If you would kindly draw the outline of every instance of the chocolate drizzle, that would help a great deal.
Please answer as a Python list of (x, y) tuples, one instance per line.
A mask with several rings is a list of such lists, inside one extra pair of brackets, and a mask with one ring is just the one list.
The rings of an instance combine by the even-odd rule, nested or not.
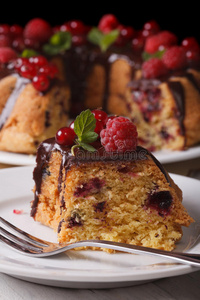
[(28, 82), (31, 82), (28, 79), (24, 78), (21, 77), (15, 74), (11, 76), (13, 76), (17, 77), (17, 79), (14, 90), (12, 92), (9, 98), (8, 98), (4, 108), (0, 116), (0, 130), (1, 130), (5, 123), (7, 119), (10, 115), (12, 111), (16, 101), (19, 95), (24, 88)]
[(134, 54), (130, 49), (126, 48), (120, 49), (124, 53), (119, 53), (119, 49), (111, 47), (109, 50), (104, 53), (100, 51), (100, 49), (91, 45), (82, 46), (70, 49), (70, 50), (63, 54), (63, 63), (66, 75), (67, 80), (71, 88), (71, 98), (72, 106), (76, 106), (75, 116), (84, 108), (84, 104), (88, 86), (87, 87), (88, 78), (92, 73), (94, 66), (98, 65), (102, 67), (105, 72), (103, 97), (102, 100), (102, 108), (107, 111), (107, 103), (110, 93), (109, 81), (111, 66), (115, 61), (120, 59), (124, 60), (129, 64), (131, 69), (130, 80), (133, 79), (134, 70), (140, 67), (141, 62), (139, 56)]
[[(152, 159), (154, 162), (165, 176), (170, 185), (170, 180), (168, 174), (159, 162), (150, 152), (140, 146), (139, 145), (135, 151), (124, 153), (126, 154), (115, 153), (111, 153), (105, 152), (103, 147), (99, 148), (96, 152), (89, 152), (82, 149), (76, 149), (75, 156), (71, 155), (71, 149), (68, 147), (61, 146), (56, 143), (54, 138), (50, 138), (40, 144), (37, 153), (36, 162), (36, 166), (33, 173), (33, 178), (35, 182), (35, 194), (34, 199), (32, 203), (31, 216), (34, 217), (37, 211), (38, 197), (41, 192), (42, 176), (42, 171), (46, 166), (49, 162), (52, 152), (57, 151), (61, 153), (62, 157), (59, 174), (58, 183), (58, 190), (61, 194), (61, 187), (63, 180), (63, 175), (67, 176), (66, 175), (69, 169), (74, 165), (78, 166), (82, 164), (86, 164), (94, 162), (111, 163), (117, 163), (123, 161), (134, 161), (141, 160)], [(61, 203), (61, 207), (63, 207), (63, 203)], [(65, 172), (62, 171), (65, 170)]]
[(181, 133), (183, 136), (185, 132), (184, 122), (185, 114), (185, 99), (184, 90), (182, 85), (181, 82), (177, 81), (168, 81), (168, 85), (172, 93), (176, 103), (177, 108), (176, 115), (176, 116), (179, 121)]

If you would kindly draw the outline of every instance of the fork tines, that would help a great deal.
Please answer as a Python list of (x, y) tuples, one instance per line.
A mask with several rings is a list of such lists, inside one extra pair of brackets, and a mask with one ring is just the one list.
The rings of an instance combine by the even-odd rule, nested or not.
[[(49, 246), (49, 242), (45, 241), (42, 240), (27, 233), (27, 232), (23, 231), (6, 220), (1, 217), (0, 216), (0, 221), (6, 228), (6, 229), (0, 226), (0, 240), (10, 246), (22, 252), (29, 253), (41, 253), (43, 252), (43, 248)], [(12, 234), (10, 230), (14, 232)]]

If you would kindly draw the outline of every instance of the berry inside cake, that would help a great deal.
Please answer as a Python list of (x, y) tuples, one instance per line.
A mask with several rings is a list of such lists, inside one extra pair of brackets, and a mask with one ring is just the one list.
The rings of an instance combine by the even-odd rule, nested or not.
[(182, 193), (180, 189), (173, 181), (168, 173), (149, 151), (138, 145), (136, 126), (126, 117), (108, 117), (105, 112), (98, 109), (93, 111), (86, 110), (76, 117), (69, 127), (60, 128), (55, 137), (46, 140), (40, 144), (37, 154), (37, 164), (34, 170), (33, 176), (35, 183), (34, 193), (35, 197), (31, 205), (31, 215), (34, 220), (51, 227), (57, 232), (59, 243), (65, 243), (91, 239), (108, 240), (168, 250), (174, 249), (177, 241), (182, 237), (182, 226), (189, 226), (193, 219), (189, 216), (182, 203)]

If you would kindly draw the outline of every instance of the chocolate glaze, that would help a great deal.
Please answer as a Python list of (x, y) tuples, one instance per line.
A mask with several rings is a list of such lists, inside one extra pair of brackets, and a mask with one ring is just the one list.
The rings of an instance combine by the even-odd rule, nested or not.
[(0, 62), (0, 79), (4, 78), (5, 77), (14, 73), (14, 69), (12, 64), (1, 64)]
[(12, 92), (9, 98), (8, 98), (4, 108), (2, 111), (2, 113), (0, 115), (0, 130), (1, 130), (10, 114), (12, 111), (15, 104), (16, 100), (21, 92), (24, 88), (28, 82), (31, 82), (28, 79), (21, 77), (16, 74), (11, 75), (17, 77), (17, 79), (14, 90)]
[(109, 97), (109, 81), (111, 66), (112, 63), (119, 59), (122, 59), (127, 61), (131, 68), (131, 72), (130, 77), (133, 78), (134, 70), (138, 69), (141, 64), (141, 58), (137, 55), (133, 53), (130, 48), (119, 48), (113, 47), (109, 48), (106, 52), (101, 52), (99, 48), (89, 44), (79, 47), (73, 48), (62, 54), (63, 58), (63, 63), (66, 75), (67, 80), (71, 88), (71, 100), (73, 105), (79, 104), (79, 111), (75, 111), (76, 116), (84, 107), (84, 103), (87, 90), (87, 83), (88, 77), (91, 73), (95, 65), (99, 65), (104, 68), (105, 74), (105, 80), (104, 82), (105, 86), (103, 94), (102, 104), (102, 108), (107, 111), (107, 101)]
[[(46, 166), (49, 162), (51, 155), (53, 151), (59, 151), (62, 156), (62, 160), (60, 165), (60, 169), (58, 181), (58, 189), (61, 193), (61, 187), (63, 180), (63, 169), (65, 169), (65, 174), (74, 165), (78, 166), (82, 164), (86, 164), (94, 162), (111, 163), (119, 163), (123, 161), (134, 161), (141, 160), (152, 159), (154, 162), (165, 176), (170, 185), (170, 179), (167, 173), (163, 167), (159, 162), (150, 152), (140, 146), (139, 145), (135, 151), (124, 153), (126, 154), (114, 153), (109, 153), (104, 151), (106, 150), (102, 147), (95, 152), (89, 152), (82, 149), (76, 148), (75, 155), (73, 156), (69, 147), (60, 146), (56, 143), (54, 138), (50, 138), (41, 143), (38, 149), (36, 159), (36, 166), (33, 173), (33, 179), (35, 183), (35, 192), (34, 199), (32, 203), (31, 216), (34, 217), (37, 211), (38, 197), (41, 192), (42, 176), (42, 171)], [(63, 204), (61, 202), (61, 207)]]
[(172, 93), (176, 103), (177, 108), (176, 115), (177, 119), (179, 120), (180, 128), (180, 132), (183, 136), (185, 132), (184, 122), (185, 114), (185, 99), (184, 90), (182, 85), (181, 82), (177, 81), (168, 81), (168, 85)]

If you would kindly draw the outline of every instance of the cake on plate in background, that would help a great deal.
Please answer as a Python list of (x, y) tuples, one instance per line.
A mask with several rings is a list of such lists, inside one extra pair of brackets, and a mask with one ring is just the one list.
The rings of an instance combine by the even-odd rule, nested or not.
[[(71, 20), (57, 26), (52, 26), (45, 20), (38, 18), (31, 19), (25, 26), (1, 24), (0, 55), (0, 86), (2, 97), (0, 101), (0, 149), (13, 152), (35, 153), (38, 143), (47, 138), (53, 136), (60, 127), (67, 125), (68, 120), (78, 114), (84, 109), (93, 109), (100, 107), (109, 114), (128, 117), (137, 125), (138, 133), (138, 143), (151, 151), (155, 151), (163, 149), (178, 150), (184, 150), (200, 142), (200, 100), (199, 87), (200, 49), (198, 41), (193, 37), (187, 37), (180, 42), (174, 33), (160, 27), (154, 19), (146, 22), (140, 30), (123, 24), (112, 14), (105, 14), (99, 21), (97, 25), (91, 26), (85, 24), (80, 20)], [(20, 90), (16, 78), (20, 78)], [(17, 138), (15, 142), (11, 141), (15, 134)], [(34, 114), (28, 113), (27, 105)], [(26, 93), (26, 104), (24, 98), (23, 93)], [(33, 126), (30, 130), (29, 122)]]

